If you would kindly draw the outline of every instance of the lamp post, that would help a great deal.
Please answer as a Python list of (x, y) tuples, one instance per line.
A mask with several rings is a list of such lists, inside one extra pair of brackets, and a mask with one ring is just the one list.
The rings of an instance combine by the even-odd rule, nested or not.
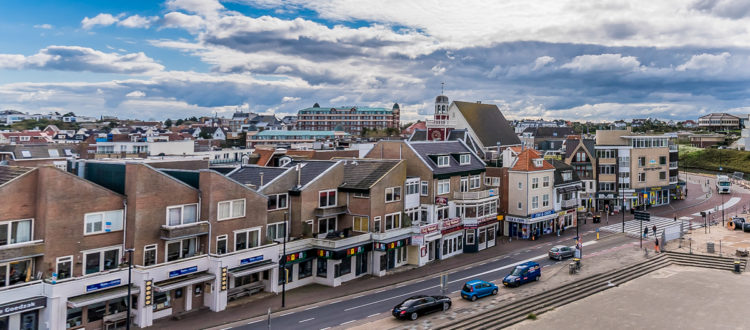
[(132, 297), (131, 293), (132, 275), (132, 255), (135, 249), (130, 248), (125, 250), (128, 255), (128, 274), (127, 297), (127, 302), (126, 325), (126, 329), (129, 330), (131, 323), (131, 313)]
[[(723, 228), (725, 224), (724, 215), (724, 210), (723, 193), (722, 195), (720, 191), (721, 198), (721, 202), (722, 218), (722, 226)], [(720, 150), (719, 152), (720, 164), (719, 169), (720, 173), (723, 172), (723, 169), (721, 165), (722, 164), (722, 160), (721, 156), (722, 152)], [(717, 179), (717, 183), (718, 185), (718, 181)]]
[(285, 306), (285, 286), (288, 279), (286, 264), (286, 243), (288, 235), (288, 212), (284, 212), (284, 222), (285, 226), (284, 229), (285, 231), (284, 236), (283, 245), (282, 266), (284, 272), (283, 276), (284, 276), (282, 284), (282, 308), (286, 307)]

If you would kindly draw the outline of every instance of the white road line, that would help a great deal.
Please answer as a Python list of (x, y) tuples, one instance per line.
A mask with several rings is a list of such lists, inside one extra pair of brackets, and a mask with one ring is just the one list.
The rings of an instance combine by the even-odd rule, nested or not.
[(297, 323), (301, 323), (313, 320), (316, 318), (310, 318), (308, 319), (302, 320)]
[(313, 307), (309, 307), (303, 310), (305, 310), (305, 311), (313, 309), (320, 307), (321, 306), (311, 306)]
[(325, 330), (330, 329), (330, 327), (326, 327), (321, 329), (319, 330)]
[(281, 317), (289, 315), (294, 314), (294, 312), (289, 312), (291, 313), (287, 313), (279, 315), (279, 317)]
[(379, 303), (385, 301), (391, 300), (398, 297), (410, 295), (427, 290), (434, 288), (440, 287), (439, 285), (436, 285), (423, 289), (394, 296), (376, 301), (371, 302), (357, 306), (351, 307), (344, 310), (345, 311), (347, 311), (374, 304)]
[(458, 292), (461, 290), (456, 290), (452, 292), (450, 293), (453, 294)]
[(357, 321), (355, 320), (350, 320), (352, 321), (348, 321), (340, 324), (341, 325), (343, 325)]
[(258, 320), (256, 321), (255, 321), (247, 323), (248, 325), (256, 323), (263, 321), (264, 320)]
[(367, 316), (367, 318), (376, 316), (380, 314), (381, 313), (377, 313), (375, 314), (374, 314)]
[[(738, 197), (732, 197), (726, 202), (722, 205), (721, 205), (715, 210), (722, 210), (722, 208), (725, 210), (737, 204), (742, 199)], [(714, 212), (714, 208), (713, 208), (703, 211), (707, 213), (710, 212)], [(692, 214), (692, 216), (700, 216), (700, 212)]]

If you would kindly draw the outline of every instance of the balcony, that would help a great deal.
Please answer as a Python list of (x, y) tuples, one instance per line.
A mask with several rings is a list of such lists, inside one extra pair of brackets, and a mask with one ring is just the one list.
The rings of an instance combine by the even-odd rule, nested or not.
[(189, 237), (203, 235), (209, 233), (209, 224), (205, 221), (186, 224), (175, 226), (171, 226), (163, 225), (160, 230), (161, 239), (166, 240), (171, 240), (185, 237)]
[(478, 191), (458, 192), (454, 192), (454, 199), (461, 200), (474, 200), (497, 196), (497, 190), (493, 189), (486, 190)]
[(448, 128), (455, 127), (456, 123), (456, 121), (452, 120), (427, 120), (425, 125), (429, 128)]
[(601, 165), (615, 165), (617, 161), (617, 158), (599, 158), (598, 160), (598, 164)]
[(28, 258), (43, 255), (45, 250), (45, 245), (43, 240), (32, 241), (23, 243), (8, 245), (4, 246), (0, 248), (0, 261), (5, 260), (9, 260), (27, 257)]
[(378, 241), (388, 240), (393, 238), (410, 234), (414, 231), (412, 227), (408, 227), (406, 228), (401, 228), (388, 231), (384, 233), (373, 233), (372, 235), (372, 239)]
[(580, 202), (579, 201), (578, 199), (570, 199), (568, 200), (562, 200), (561, 205), (562, 208), (573, 208), (578, 206)]
[(678, 169), (678, 162), (674, 161), (676, 162), (670, 162), (669, 165), (669, 169)]
[(674, 176), (669, 178), (669, 184), (677, 184), (678, 182), (678, 177), (676, 176)]
[(329, 217), (336, 216), (341, 214), (345, 214), (347, 211), (347, 207), (348, 206), (344, 205), (343, 206), (329, 207), (325, 208), (321, 208), (319, 207), (315, 209), (314, 214), (317, 217)]
[(669, 151), (672, 152), (678, 152), (678, 145), (676, 145), (672, 144), (674, 145), (669, 145)]
[(360, 233), (353, 236), (346, 237), (322, 238), (313, 238), (312, 243), (314, 246), (326, 249), (330, 249), (334, 250), (370, 241), (371, 237), (371, 233)]

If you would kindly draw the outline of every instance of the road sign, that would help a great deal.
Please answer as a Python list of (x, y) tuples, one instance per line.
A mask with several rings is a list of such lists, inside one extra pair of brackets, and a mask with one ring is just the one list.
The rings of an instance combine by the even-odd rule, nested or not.
[(650, 221), (650, 213), (643, 211), (636, 211), (634, 212), (635, 220), (647, 221)]

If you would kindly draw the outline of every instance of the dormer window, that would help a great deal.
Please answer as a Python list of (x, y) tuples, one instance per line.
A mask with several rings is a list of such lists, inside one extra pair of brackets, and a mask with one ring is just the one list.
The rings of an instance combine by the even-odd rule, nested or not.
[(537, 167), (543, 167), (543, 160), (542, 158), (538, 158), (533, 160), (534, 162), (534, 166)]
[(562, 172), (562, 177), (564, 181), (568, 181), (572, 180), (572, 172), (568, 171), (564, 171), (566, 172)]
[(438, 156), (437, 159), (437, 163), (438, 167), (445, 167), (449, 166), (449, 156)]
[(461, 154), (460, 157), (460, 165), (466, 165), (470, 164), (470, 155), (468, 154)]

